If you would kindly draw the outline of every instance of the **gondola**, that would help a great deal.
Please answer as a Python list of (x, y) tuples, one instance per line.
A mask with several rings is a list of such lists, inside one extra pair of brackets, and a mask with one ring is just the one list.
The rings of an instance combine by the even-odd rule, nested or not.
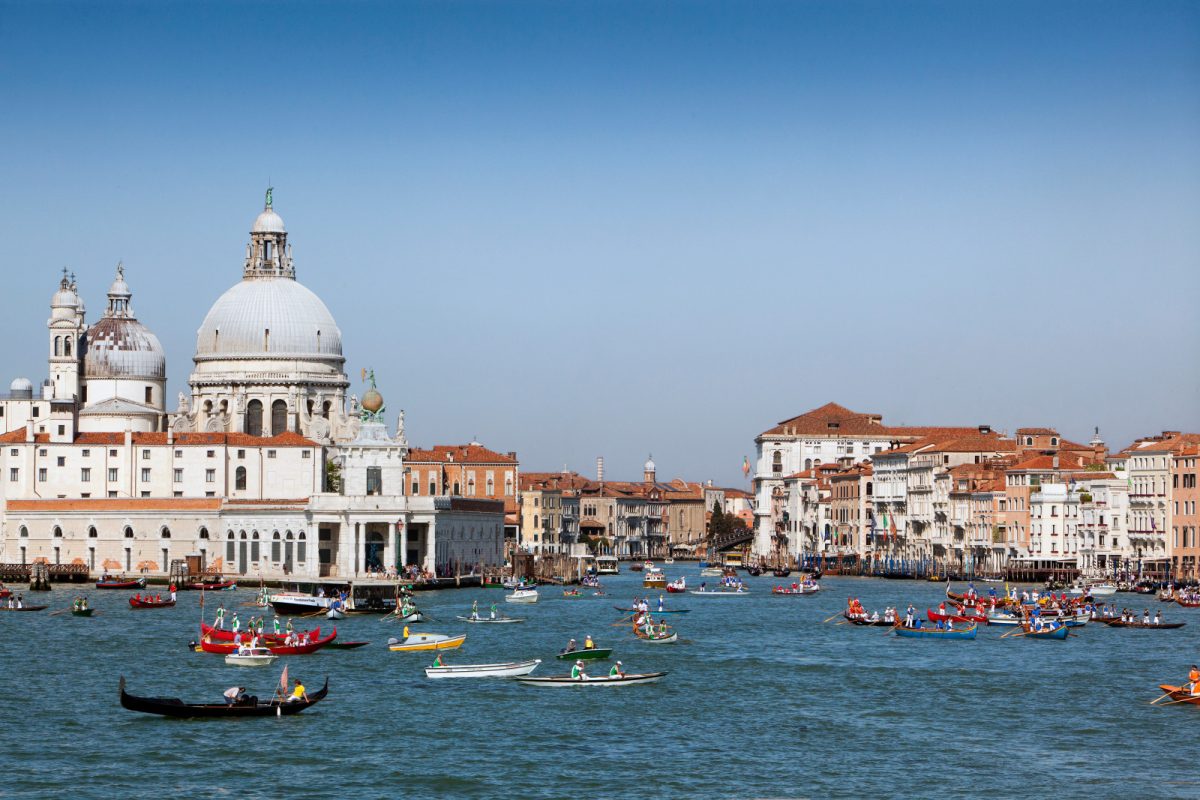
[(164, 608), (175, 607), (176, 601), (171, 599), (155, 600), (150, 600), (145, 598), (129, 597), (129, 603), (132, 609), (141, 609)]
[(356, 649), (371, 644), (367, 641), (351, 641), (343, 642), (333, 641), (324, 646), (330, 649)]
[(0, 607), (0, 611), (15, 612), (32, 612), (45, 610), (49, 606), (43, 605), (38, 606), (8, 607)]
[(1175, 629), (1183, 627), (1186, 623), (1182, 622), (1172, 623), (1161, 623), (1156, 624), (1152, 623), (1134, 622), (1123, 622), (1119, 618), (1111, 619), (1102, 619), (1097, 620), (1111, 627), (1143, 629)]
[(746, 567), (747, 573), (751, 576), (760, 576), (763, 574), (764, 570), (761, 566), (751, 565)]
[(202, 581), (182, 584), (181, 588), (187, 590), (196, 590), (217, 591), (237, 589), (237, 585), (236, 581), (224, 581), (206, 582)]
[(875, 627), (893, 627), (895, 624), (895, 620), (889, 621), (882, 618), (876, 619), (853, 617), (847, 614), (843, 614), (846, 621), (853, 625)]
[(296, 714), (324, 699), (328, 691), (328, 678), (321, 690), (308, 694), (308, 700), (282, 701), (276, 698), (263, 702), (252, 696), (249, 701), (231, 704), (221, 703), (205, 703), (187, 704), (176, 698), (154, 698), (131, 695), (125, 691), (126, 679), (122, 676), (119, 684), (121, 705), (128, 710), (177, 718), (215, 718), (271, 716)]
[(773, 576), (783, 578), (789, 577), (792, 571), (788, 568), (777, 568), (772, 571)]
[(146, 587), (147, 583), (145, 578), (139, 578), (135, 580), (124, 580), (120, 581), (114, 580), (103, 580), (95, 582), (95, 588), (109, 590), (132, 589), (141, 589)]

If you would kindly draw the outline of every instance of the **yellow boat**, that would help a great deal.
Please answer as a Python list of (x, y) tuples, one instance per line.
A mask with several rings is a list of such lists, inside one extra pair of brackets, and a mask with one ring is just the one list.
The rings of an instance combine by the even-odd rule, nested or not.
[(451, 636), (440, 634), (419, 633), (410, 635), (402, 640), (389, 640), (389, 650), (396, 652), (423, 651), (457, 649), (465, 642), (466, 634)]

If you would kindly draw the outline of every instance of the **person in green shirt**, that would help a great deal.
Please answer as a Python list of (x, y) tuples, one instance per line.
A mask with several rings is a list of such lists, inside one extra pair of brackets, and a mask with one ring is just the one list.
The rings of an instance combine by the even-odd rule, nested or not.
[(581, 660), (577, 660), (571, 671), (571, 680), (584, 681), (589, 680), (584, 669), (584, 662)]
[(622, 662), (618, 660), (611, 668), (608, 677), (611, 678), (623, 679), (625, 675), (623, 668)]
[(432, 665), (434, 667), (440, 667), (444, 666), (442, 659), (441, 653), (437, 651), (434, 661)]

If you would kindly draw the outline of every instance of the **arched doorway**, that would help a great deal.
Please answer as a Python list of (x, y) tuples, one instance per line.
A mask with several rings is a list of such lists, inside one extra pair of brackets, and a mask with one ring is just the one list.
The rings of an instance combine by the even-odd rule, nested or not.
[(293, 553), (294, 543), (293, 534), (290, 530), (285, 533), (284, 548), (284, 555), (283, 568), (285, 572), (290, 574), (293, 570)]
[(247, 569), (248, 555), (248, 549), (247, 536), (245, 531), (241, 531), (239, 535), (238, 559), (237, 570), (240, 574), (245, 574)]
[(384, 536), (378, 530), (370, 530), (365, 537), (364, 554), (364, 566), (369, 569), (383, 569)]

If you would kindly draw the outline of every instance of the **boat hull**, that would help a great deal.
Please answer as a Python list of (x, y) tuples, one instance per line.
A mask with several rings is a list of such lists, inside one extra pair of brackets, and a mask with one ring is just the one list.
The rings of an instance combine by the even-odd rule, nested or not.
[(95, 588), (106, 590), (135, 589), (145, 588), (147, 584), (144, 578), (130, 581), (101, 581), (95, 583)]
[(638, 635), (638, 639), (643, 642), (649, 644), (665, 644), (676, 643), (678, 639), (678, 635), (676, 633), (672, 633), (664, 637), (650, 637), (642, 635)]
[(612, 652), (612, 648), (593, 648), (591, 649), (577, 650), (558, 654), (556, 658), (560, 660), (605, 660), (611, 657)]
[(274, 654), (266, 655), (243, 656), (236, 654), (230, 654), (224, 657), (224, 661), (227, 665), (247, 667), (268, 666), (280, 657)]
[(939, 630), (935, 628), (909, 628), (898, 626), (893, 629), (897, 636), (903, 638), (927, 639), (962, 640), (972, 640), (976, 638), (977, 632), (977, 626), (958, 630)]
[(176, 698), (153, 698), (130, 695), (125, 690), (125, 680), (123, 676), (120, 680), (120, 703), (127, 710), (177, 718), (233, 718), (292, 715), (299, 713), (324, 699), (328, 692), (328, 679), (320, 690), (309, 694), (307, 701), (284, 702), (274, 699), (268, 702), (258, 702), (243, 704), (187, 704)]
[(389, 645), (389, 650), (393, 652), (413, 652), (456, 649), (465, 642), (466, 634), (450, 637), (433, 634), (414, 634), (404, 641)]
[(509, 618), (505, 617), (493, 619), (485, 617), (473, 618), (466, 616), (456, 616), (457, 619), (464, 622), (475, 624), (507, 624), (522, 623), (524, 619)]
[(155, 602), (148, 602), (130, 597), (129, 602), (132, 609), (142, 610), (143, 609), (166, 608), (174, 607), (177, 601), (167, 600)]
[(425, 672), (427, 677), (433, 679), (468, 678), (503, 678), (520, 676), (530, 674), (541, 662), (540, 658), (528, 661), (494, 664), (466, 665), (449, 665), (438, 667), (426, 667)]
[(539, 596), (536, 590), (519, 590), (505, 596), (505, 601), (511, 603), (522, 603), (529, 604), (538, 602)]
[(639, 684), (647, 684), (656, 682), (669, 673), (659, 672), (634, 675), (627, 675), (623, 678), (596, 677), (585, 680), (577, 680), (567, 676), (533, 677), (520, 677), (515, 680), (527, 685), (547, 687), (624, 686)]

